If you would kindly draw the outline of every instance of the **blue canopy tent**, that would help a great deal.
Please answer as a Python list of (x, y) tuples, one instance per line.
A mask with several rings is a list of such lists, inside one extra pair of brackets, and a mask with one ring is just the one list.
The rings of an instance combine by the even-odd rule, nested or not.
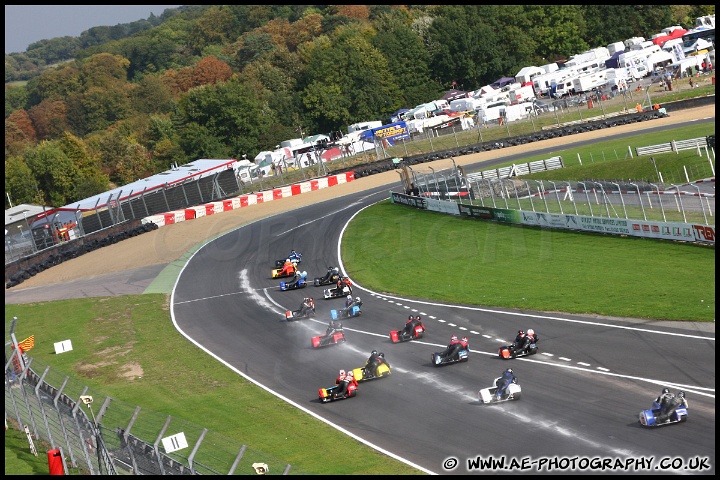
[(605, 64), (606, 68), (619, 68), (619, 56), (624, 53), (626, 52), (624, 51), (616, 51), (609, 59), (605, 60)]

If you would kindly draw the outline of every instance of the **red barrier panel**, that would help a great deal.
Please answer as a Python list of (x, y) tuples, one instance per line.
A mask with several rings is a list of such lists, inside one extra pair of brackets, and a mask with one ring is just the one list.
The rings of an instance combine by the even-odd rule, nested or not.
[(314, 191), (319, 189), (319, 184), (318, 180), (311, 180), (310, 182), (311, 186), (311, 190)]
[(354, 180), (354, 172), (350, 171), (351, 172), (346, 172), (346, 175), (347, 181), (351, 181)]
[(301, 190), (301, 185), (299, 184), (295, 184), (291, 185), (291, 194), (294, 196), (302, 193)]
[(256, 203), (264, 203), (264, 195), (261, 191), (260, 193), (255, 194), (256, 199)]
[(273, 199), (275, 200), (284, 198), (283, 197), (283, 193), (282, 189), (275, 189), (271, 192), (273, 193)]
[(48, 459), (49, 473), (51, 475), (64, 475), (64, 471), (62, 462), (61, 453), (59, 449), (52, 449), (47, 452)]
[(223, 210), (226, 211), (230, 211), (234, 209), (232, 200), (223, 200)]
[(333, 175), (328, 177), (328, 187), (336, 186), (338, 184), (337, 177), (338, 176)]
[(175, 224), (175, 214), (173, 213), (164, 213), (165, 225)]
[(241, 196), (240, 199), (240, 203), (241, 207), (247, 207), (249, 203), (248, 202), (248, 197), (246, 196)]
[(193, 209), (185, 209), (185, 219), (188, 220), (195, 219), (196, 217), (196, 211)]
[(206, 211), (206, 215), (211, 215), (215, 213), (215, 211), (214, 204), (210, 203), (212, 204), (205, 204)]

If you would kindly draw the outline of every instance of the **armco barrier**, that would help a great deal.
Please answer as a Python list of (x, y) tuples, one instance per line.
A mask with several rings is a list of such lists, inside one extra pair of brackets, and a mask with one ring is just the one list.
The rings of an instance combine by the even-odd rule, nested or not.
[(264, 203), (328, 187), (346, 183), (355, 180), (354, 172), (344, 172), (336, 175), (311, 180), (270, 190), (244, 195), (221, 201), (207, 203), (167, 213), (149, 216), (142, 219), (142, 223), (153, 223), (159, 226), (169, 225), (181, 221), (194, 219), (260, 203)]

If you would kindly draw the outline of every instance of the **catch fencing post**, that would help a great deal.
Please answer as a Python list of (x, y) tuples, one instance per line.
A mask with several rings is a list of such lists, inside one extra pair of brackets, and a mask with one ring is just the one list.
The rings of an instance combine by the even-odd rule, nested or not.
[(691, 186), (695, 188), (697, 191), (698, 199), (703, 215), (705, 223), (705, 225), (709, 225), (708, 222), (707, 216), (702, 202), (702, 195), (701, 195), (699, 187), (695, 184), (691, 184)]
[(647, 219), (642, 201), (642, 196), (638, 185), (634, 183), (629, 183), (632, 185), (636, 187), (638, 194), (638, 198), (643, 214), (644, 220), (647, 221)]

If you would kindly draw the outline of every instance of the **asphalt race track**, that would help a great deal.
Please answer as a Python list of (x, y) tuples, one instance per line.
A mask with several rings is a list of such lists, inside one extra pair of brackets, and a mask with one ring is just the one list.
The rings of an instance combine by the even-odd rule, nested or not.
[[(340, 308), (344, 299), (323, 300), (321, 286), (282, 292), (278, 281), (269, 277), (275, 261), (294, 248), (303, 254), (302, 270), (308, 271), (308, 279), (324, 274), (329, 265), (341, 265), (340, 244), (344, 227), (360, 209), (388, 198), (388, 185), (277, 215), (239, 228), (210, 242), (195, 253), (180, 275), (172, 295), (171, 312), (176, 327), (189, 339), (235, 371), (300, 408), (385, 453), (430, 473), (491, 473), (489, 468), (470, 468), (468, 462), (478, 458), (525, 462), (525, 468), (504, 469), (494, 473), (538, 473), (576, 473), (669, 473), (664, 468), (675, 458), (676, 473), (715, 473), (715, 335), (689, 325), (524, 311), (505, 311), (384, 296), (355, 285), (354, 295), (363, 299), (362, 316), (344, 320), (346, 344), (313, 350), (310, 337), (324, 332), (332, 308)], [(339, 370), (362, 366), (373, 348), (383, 352), (392, 367), (392, 376), (360, 384), (357, 397), (321, 405), (317, 398), (318, 388), (332, 385)], [(664, 385), (687, 391), (690, 419), (684, 424), (652, 429), (639, 426), (638, 413), (649, 406)], [(512, 365), (523, 391), (521, 400), (485, 406), (477, 401), (478, 389), (490, 386), (493, 379)], [(504, 361), (497, 357), (497, 347), (510, 342), (519, 328), (534, 328), (540, 338), (538, 355)], [(430, 363), (431, 354), (444, 348), (452, 334), (469, 336), (471, 352), (469, 362), (434, 368)], [(422, 340), (391, 345), (388, 331), (401, 328), (410, 312), (421, 314), (428, 331)], [(298, 308), (304, 295), (316, 298), (318, 317), (294, 322), (285, 321), (284, 311)], [(581, 469), (588, 461), (609, 461), (613, 468)], [(614, 460), (621, 460), (627, 469), (619, 468)]]

